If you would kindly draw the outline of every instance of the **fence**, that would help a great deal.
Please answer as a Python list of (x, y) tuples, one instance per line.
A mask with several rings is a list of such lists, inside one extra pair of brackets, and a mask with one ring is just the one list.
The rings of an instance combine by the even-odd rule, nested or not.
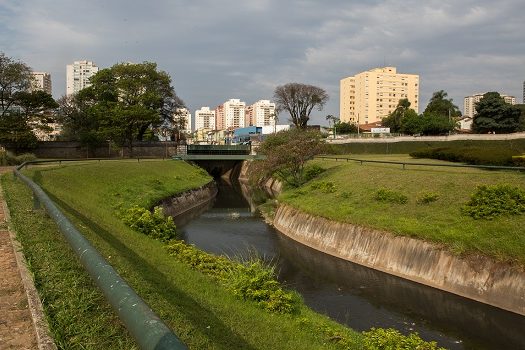
[(134, 337), (141, 349), (149, 350), (188, 349), (125, 281), (77, 229), (38, 185), (20, 172), (26, 165), (33, 164), (69, 161), (74, 160), (55, 160), (53, 161), (36, 161), (26, 162), (15, 169), (14, 175), (24, 182), (33, 192), (35, 207), (40, 207), (41, 203), (46, 209), (48, 214), (56, 223), (84, 267), (102, 292), (130, 333)]

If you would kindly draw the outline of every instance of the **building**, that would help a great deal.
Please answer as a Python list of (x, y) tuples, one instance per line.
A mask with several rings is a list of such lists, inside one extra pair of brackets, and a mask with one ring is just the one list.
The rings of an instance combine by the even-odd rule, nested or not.
[(216, 111), (212, 110), (208, 107), (200, 107), (202, 108), (195, 111), (195, 130), (207, 129), (208, 130), (216, 130)]
[(33, 91), (40, 90), (52, 95), (52, 86), (51, 77), (49, 73), (45, 72), (32, 72), (33, 79), (33, 83), (31, 89)]
[(192, 131), (191, 114), (188, 109), (184, 108), (178, 108), (174, 114), (173, 116), (173, 120), (175, 125), (178, 126), (179, 131), (187, 134), (191, 134)]
[(401, 74), (396, 72), (396, 67), (382, 67), (359, 73), (359, 74), (340, 80), (340, 122), (367, 124), (379, 121), (388, 116), (397, 106), (400, 99), (407, 98), (411, 104), (411, 108), (418, 112), (419, 106), (419, 75), (413, 74)]
[[(216, 114), (217, 122), (217, 129), (228, 129), (241, 128), (245, 126), (245, 110), (246, 104), (238, 99), (230, 99), (222, 104), (223, 108), (220, 114)], [(219, 118), (223, 119), (219, 122)], [(223, 127), (219, 127), (220, 124)]]
[(224, 104), (220, 104), (222, 105), (218, 105), (215, 109), (215, 122), (216, 130), (222, 130), (224, 129), (225, 121), (224, 108)]
[(255, 126), (259, 127), (268, 126), (272, 126), (276, 123), (275, 116), (275, 103), (273, 103), (268, 100), (260, 100), (247, 107), (245, 113), (246, 117), (245, 126)]
[[(480, 101), (483, 97), (484, 94), (480, 93), (475, 94), (470, 96), (466, 96), (464, 99), (464, 109), (463, 116), (473, 118), (476, 113), (475, 108), (475, 104)], [(514, 105), (515, 103), (516, 105), (516, 100), (514, 96), (504, 95), (505, 94), (500, 94), (500, 96), (504, 99), (506, 103)]]
[(67, 65), (66, 72), (66, 95), (70, 95), (76, 93), (85, 88), (91, 85), (89, 79), (98, 72), (99, 68), (91, 61), (82, 60), (84, 61), (75, 61), (73, 64)]

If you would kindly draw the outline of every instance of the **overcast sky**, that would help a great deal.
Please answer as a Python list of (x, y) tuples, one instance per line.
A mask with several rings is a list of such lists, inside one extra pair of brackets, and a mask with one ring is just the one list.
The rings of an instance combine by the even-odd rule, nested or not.
[(307, 83), (324, 88), (331, 98), (322, 112), (314, 111), (311, 123), (327, 124), (325, 115), (339, 115), (339, 80), (362, 71), (386, 65), (396, 66), (399, 73), (420, 74), (420, 113), (424, 109), (433, 92), (444, 89), (463, 112), (463, 97), (478, 92), (495, 91), (516, 96), (518, 104), (522, 102), (522, 90), (525, 77), (525, 20), (523, 0), (443, 0), (435, 1), (407, 0), (365, 1), (343, 0), (150, 0), (146, 1), (102, 0), (81, 1), (69, 0), (0, 0), (0, 50), (10, 57), (24, 62), (37, 71), (45, 71), (51, 74), (55, 99), (65, 93), (66, 65), (76, 60), (92, 60), (102, 69), (120, 62), (156, 61), (159, 69), (169, 73), (176, 91), (192, 112), (204, 105), (213, 107), (231, 98), (238, 98), (250, 104), (260, 99), (271, 99), (276, 86), (291, 82)]

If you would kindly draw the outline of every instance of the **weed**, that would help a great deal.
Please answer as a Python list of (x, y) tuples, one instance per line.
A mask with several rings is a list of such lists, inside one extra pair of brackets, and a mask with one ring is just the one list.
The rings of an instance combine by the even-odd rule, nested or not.
[(425, 192), (421, 194), (420, 195), (417, 199), (417, 203), (420, 204), (428, 204), (437, 201), (439, 198), (439, 194), (434, 192)]
[(525, 191), (517, 187), (506, 184), (498, 184), (492, 186), (482, 185), (477, 188), (476, 192), (472, 194), (470, 201), (465, 204), (462, 209), (465, 214), (469, 215), (475, 219), (486, 219), (490, 220), (500, 215), (517, 215), (525, 212)]
[(401, 193), (391, 190), (385, 188), (381, 188), (375, 192), (374, 198), (378, 201), (399, 204), (406, 204), (408, 201), (408, 197), (405, 195)]

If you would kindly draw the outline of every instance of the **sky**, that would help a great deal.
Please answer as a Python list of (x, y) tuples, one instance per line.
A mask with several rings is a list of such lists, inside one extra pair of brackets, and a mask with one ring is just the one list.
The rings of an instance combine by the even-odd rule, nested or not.
[(374, 0), (366, 1), (344, 0), (150, 0), (146, 1), (124, 0), (0, 0), (0, 53), (25, 63), (36, 71), (44, 71), (51, 74), (55, 99), (65, 94), (66, 66), (76, 60), (91, 60), (102, 69), (121, 62), (156, 62), (159, 69), (169, 73), (176, 92), (184, 101), (192, 113), (202, 106), (214, 107), (231, 98), (238, 98), (250, 105), (260, 99), (272, 99), (275, 87), (292, 82), (315, 85), (326, 90), (330, 98), (322, 111), (313, 110), (310, 123), (327, 125), (326, 115), (339, 115), (339, 80), (376, 67), (396, 66), (398, 73), (420, 74), (420, 114), (424, 109), (433, 92), (444, 89), (463, 112), (463, 98), (474, 93), (493, 91), (515, 96), (521, 104), (525, 77), (525, 17), (523, 13), (523, 0), (427, 0)]

